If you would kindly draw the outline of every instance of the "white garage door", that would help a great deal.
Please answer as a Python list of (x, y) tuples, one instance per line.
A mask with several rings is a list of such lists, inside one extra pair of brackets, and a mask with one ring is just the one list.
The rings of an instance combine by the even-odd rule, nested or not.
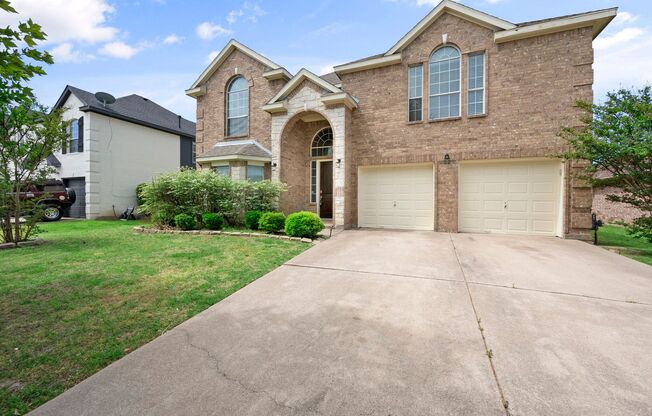
[(420, 230), (434, 230), (434, 198), (433, 169), (432, 165), (422, 165), (408, 166), (404, 165), (388, 167), (359, 167), (358, 182), (358, 226), (363, 227)]
[(480, 164), (472, 163), (460, 165), (459, 176), (459, 232), (479, 232), (552, 235), (557, 234), (560, 208), (561, 163), (553, 161), (543, 162), (521, 162), (487, 163)]

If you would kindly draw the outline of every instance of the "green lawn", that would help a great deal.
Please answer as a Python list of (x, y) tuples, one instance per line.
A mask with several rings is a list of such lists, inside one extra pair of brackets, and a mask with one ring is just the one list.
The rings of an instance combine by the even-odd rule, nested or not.
[(616, 225), (606, 225), (601, 227), (598, 234), (599, 238), (599, 245), (614, 247), (618, 248), (621, 254), (652, 266), (652, 243), (644, 239), (635, 238), (629, 235), (624, 227)]
[(224, 298), (308, 248), (309, 244), (275, 239), (220, 236), (144, 234), (132, 232), (134, 222), (104, 221), (65, 221), (43, 225), (40, 237), (48, 242), (38, 247), (0, 251), (0, 415), (23, 414), (50, 399), (138, 347)]

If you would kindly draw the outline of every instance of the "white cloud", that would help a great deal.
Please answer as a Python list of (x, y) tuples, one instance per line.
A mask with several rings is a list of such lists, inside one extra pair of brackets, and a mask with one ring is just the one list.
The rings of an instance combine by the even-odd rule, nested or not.
[(210, 63), (216, 58), (219, 53), (219, 51), (212, 51), (208, 54), (207, 59), (207, 63)]
[(252, 23), (256, 23), (259, 18), (267, 14), (265, 10), (257, 3), (246, 1), (239, 9), (231, 10), (228, 15), (226, 19), (229, 24), (235, 24), (242, 16), (246, 20)]
[(143, 49), (144, 46), (140, 46), (136, 47), (129, 45), (121, 41), (115, 41), (117, 42), (106, 43), (99, 51), (99, 53), (112, 57), (122, 59), (129, 59), (131, 58)]
[(241, 9), (237, 9), (239, 10), (231, 10), (227, 16), (226, 20), (229, 24), (233, 24), (236, 23), (237, 19), (243, 15), (244, 13), (245, 12)]
[(322, 66), (318, 73), (318, 75), (322, 75), (334, 72), (334, 66), (338, 65), (336, 64), (328, 64), (323, 66)]
[(181, 36), (179, 36), (175, 34), (171, 34), (167, 36), (163, 41), (164, 44), (177, 44), (182, 42), (185, 38)]
[(636, 15), (626, 12), (621, 12), (614, 21), (612, 27), (616, 31), (604, 33), (597, 38), (593, 43), (595, 51), (594, 68), (594, 88), (596, 100), (599, 101), (605, 98), (606, 92), (615, 90), (619, 88), (640, 88), (646, 85), (652, 84), (652, 56), (649, 52), (652, 48), (652, 34), (648, 28), (630, 25), (640, 19)]
[(619, 12), (612, 22), (611, 24), (614, 25), (623, 25), (623, 24), (636, 22), (639, 18), (639, 16), (638, 16), (626, 11), (621, 11), (623, 12)]
[(75, 49), (72, 43), (67, 42), (59, 45), (53, 48), (50, 52), (53, 56), (56, 63), (80, 63), (88, 61), (94, 59), (93, 55), (86, 54), (82, 52)]
[(608, 49), (622, 44), (629, 43), (645, 34), (645, 32), (643, 29), (636, 27), (630, 27), (621, 30), (612, 35), (605, 35), (596, 39), (593, 43), (595, 50), (601, 50)]
[(219, 25), (208, 22), (201, 22), (196, 28), (196, 33), (198, 37), (204, 40), (210, 40), (218, 36), (228, 36), (234, 32)]
[(90, 43), (105, 42), (113, 40), (118, 32), (117, 28), (105, 25), (108, 17), (116, 9), (105, 0), (12, 0), (12, 6), (18, 11), (19, 15), (6, 13), (0, 14), (0, 26), (14, 25), (20, 20), (32, 19), (43, 27), (44, 32), (48, 35), (47, 43), (59, 43), (72, 41), (77, 42)]

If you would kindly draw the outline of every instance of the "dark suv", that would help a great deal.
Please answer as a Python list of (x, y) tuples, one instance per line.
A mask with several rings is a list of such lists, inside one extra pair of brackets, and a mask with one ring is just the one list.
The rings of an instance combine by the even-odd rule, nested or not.
[(74, 189), (66, 188), (64, 184), (61, 180), (53, 179), (47, 179), (43, 185), (33, 186), (26, 190), (20, 193), (21, 200), (36, 200), (36, 204), (43, 207), (43, 215), (42, 220), (48, 222), (60, 220), (63, 216), (64, 209), (68, 208), (76, 202), (76, 195)]

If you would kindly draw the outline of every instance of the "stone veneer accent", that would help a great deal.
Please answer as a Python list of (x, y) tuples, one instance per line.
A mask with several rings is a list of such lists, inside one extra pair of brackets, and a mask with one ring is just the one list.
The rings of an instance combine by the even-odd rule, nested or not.
[[(346, 135), (345, 122), (346, 109), (344, 105), (332, 106), (326, 106), (321, 103), (320, 98), (325, 92), (322, 88), (308, 81), (304, 81), (287, 97), (287, 113), (275, 114), (272, 118), (271, 138), (272, 162), (277, 164), (276, 168), (272, 170), (272, 179), (279, 182), (283, 176), (281, 172), (285, 169), (292, 169), (290, 165), (297, 162), (282, 157), (282, 150), (292, 136), (289, 132), (300, 117), (312, 113), (317, 113), (322, 115), (327, 121), (333, 132), (333, 192), (334, 196), (333, 213), (333, 221), (335, 226), (345, 226), (345, 196), (349, 196), (351, 191), (346, 188), (345, 184), (346, 164), (342, 163), (337, 168), (337, 159), (345, 161), (345, 149)], [(294, 205), (296, 201), (287, 202), (287, 198), (297, 198), (289, 192), (283, 196), (286, 200), (281, 206), (289, 207)], [(303, 189), (307, 191), (308, 181)], [(303, 198), (302, 193), (298, 198)]]

